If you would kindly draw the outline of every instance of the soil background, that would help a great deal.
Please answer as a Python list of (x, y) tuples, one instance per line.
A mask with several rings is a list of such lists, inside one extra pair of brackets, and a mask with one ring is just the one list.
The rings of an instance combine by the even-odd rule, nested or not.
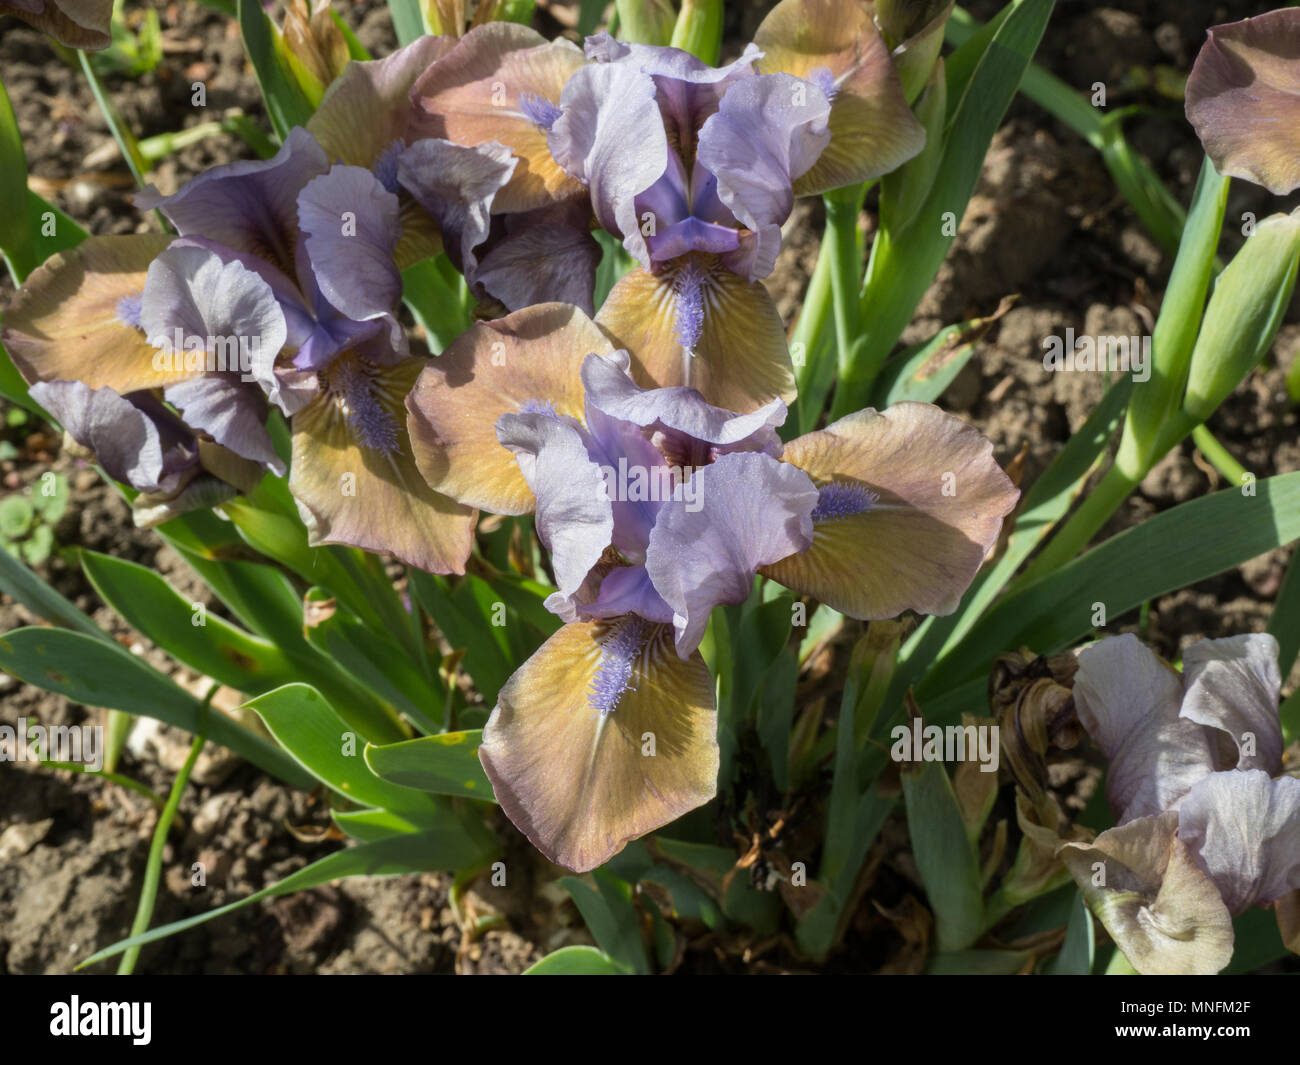
[[(1149, 335), (1171, 265), (1117, 192), (1097, 152), (1030, 102), (1019, 97), (994, 142), (952, 251), (903, 340), (921, 343), (947, 324), (993, 313), (1004, 296), (1019, 297), (938, 402), (988, 434), (1003, 465), (1026, 447), (1024, 483), (1032, 483), (1106, 391), (1105, 374), (1044, 372), (1042, 341), (1050, 335)], [(136, 970), (146, 972), (518, 972), (554, 948), (591, 939), (550, 869), (505, 825), (513, 874), (506, 889), (477, 883), (459, 909), (450, 905), (447, 875), (354, 879), (255, 905), (145, 949)], [(36, 772), (0, 764), (0, 973), (65, 973), (89, 953), (128, 934), (155, 819), (150, 802), (122, 788), (66, 773)], [(1157, 67), (1185, 75), (1209, 26), (1261, 13), (1274, 4), (1137, 0), (1113, 8), (1060, 0), (1037, 61), (1081, 92), (1103, 81), (1110, 106), (1139, 105), (1125, 127), (1130, 140), (1185, 205), (1200, 167), (1202, 153), (1178, 103), (1149, 87)], [(337, 847), (322, 797), (295, 792), (210, 745), (186, 793), (165, 859), (154, 924), (204, 912), (277, 880)], [(129, 203), (132, 182), (81, 75), (22, 23), (0, 17), (0, 72), (23, 129), (32, 186), (94, 234), (148, 231), (153, 223)], [(264, 122), (258, 90), (233, 21), (188, 0), (157, 6), (164, 35), (164, 59), (154, 71), (136, 79), (106, 78), (112, 97), (138, 137), (189, 127), (236, 107)], [(0, 426), (17, 455), (0, 463), (1, 493), (24, 491), (48, 469), (63, 472), (73, 486), (68, 510), (54, 532), (61, 549), (90, 548), (155, 567), (189, 598), (221, 611), (185, 564), (152, 533), (133, 528), (126, 504), (89, 468), (63, 453), (48, 426)], [(1194, 640), (1264, 629), (1290, 555), (1283, 549), (1154, 602), (1147, 620), (1149, 640), (1169, 658)], [(1300, 439), (1283, 378), (1300, 345), (1300, 319), (1294, 311), (1273, 351), (1209, 423), (1217, 438), (1258, 478), (1300, 469)], [(1103, 537), (1222, 486), (1219, 476), (1188, 441), (1161, 462), (1103, 532)], [(769, 285), (788, 324), (793, 324), (817, 253), (821, 203), (802, 200), (786, 229), (786, 245)], [(43, 576), (133, 651), (189, 686), (201, 683), (129, 628), (99, 600), (68, 552), (42, 566)], [(188, 750), (187, 735), (143, 720), (131, 738), (120, 769), (163, 795)], [(80, 724), (101, 713), (0, 676), (0, 723)], [(699, 971), (787, 971), (798, 966), (776, 944), (736, 947), (702, 939), (691, 944), (683, 968)], [(160, 161), (150, 177), (167, 193), (212, 165), (252, 156), (242, 141), (222, 134)], [(375, 56), (396, 47), (387, 7), (377, 0), (335, 0), (335, 7)], [(897, 963), (901, 942), (862, 953), (882, 919), (865, 900), (856, 943), (829, 968), (881, 969)], [(897, 872), (879, 901), (892, 908), (909, 899), (906, 834), (886, 827), (877, 859)], [(1235, 181), (1225, 230), (1248, 211), (1258, 218), (1295, 205)], [(739, 52), (770, 4), (730, 2), (725, 53)], [(548, 35), (573, 30), (577, 3), (539, 0), (536, 26)], [(0, 632), (34, 622), (23, 608), (0, 595)], [(462, 931), (490, 913), (503, 918), (481, 937)], [(207, 109), (191, 106), (192, 82), (207, 85)], [(977, 0), (968, 9), (988, 19), (1001, 5)], [(0, 280), (0, 308), (13, 294), (7, 276)], [(193, 862), (204, 865), (206, 884), (192, 883)], [(1112, 623), (1119, 630), (1136, 627), (1134, 615)]]

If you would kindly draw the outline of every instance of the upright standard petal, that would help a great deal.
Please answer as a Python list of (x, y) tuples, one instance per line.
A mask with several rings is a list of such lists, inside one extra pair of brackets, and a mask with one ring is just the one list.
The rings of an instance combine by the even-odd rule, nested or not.
[(719, 758), (712, 679), (698, 653), (683, 661), (672, 653), (671, 630), (632, 618), (608, 623), (576, 623), (563, 626), (508, 680), (484, 729), (479, 756), (505, 814), (549, 860), (581, 873), (603, 864), (629, 843), (710, 800), (715, 793)]
[(728, 265), (751, 281), (771, 273), (781, 245), (781, 226), (789, 216), (794, 203), (793, 180), (809, 170), (831, 140), (827, 122), (831, 105), (821, 90), (811, 83), (787, 74), (773, 74), (746, 79), (731, 87), (721, 99), (718, 111), (705, 122), (699, 134), (698, 159), (717, 179), (717, 196), (756, 237), (727, 258)]
[(821, 489), (811, 548), (763, 569), (768, 577), (856, 618), (881, 619), (909, 610), (938, 615), (951, 614), (997, 539), (1004, 517), (1012, 510), (1020, 494), (993, 457), (991, 443), (976, 429), (928, 404), (903, 402), (881, 412), (863, 410), (787, 444), (782, 459), (806, 472)]
[(1208, 775), (1192, 788), (1178, 809), (1178, 833), (1217, 885), (1230, 912), (1237, 915), (1253, 904), (1269, 904), (1300, 888), (1300, 780), (1284, 776), (1275, 780), (1262, 770), (1231, 770)]
[(741, 603), (750, 595), (758, 568), (806, 548), (813, 537), (811, 514), (817, 500), (817, 489), (805, 473), (762, 453), (737, 453), (725, 455), (694, 473), (682, 498), (663, 505), (650, 537), (645, 566), (656, 589), (673, 610), (677, 651), (683, 658), (694, 651), (703, 635), (711, 611), (715, 605)]
[(1278, 663), (1278, 642), (1271, 634), (1245, 634), (1218, 640), (1202, 640), (1188, 647), (1183, 656), (1185, 695), (1180, 713), (1183, 718), (1227, 732), (1239, 750), (1236, 769), (1261, 769), (1271, 775), (1281, 771), (1283, 744), (1279, 714), (1281, 679)]
[(373, 169), (385, 151), (396, 142), (404, 142), (411, 122), (410, 91), (415, 82), (430, 65), (450, 51), (457, 43), (453, 37), (423, 36), (380, 60), (350, 62), (328, 89), (319, 107), (307, 122), (306, 129), (315, 136), (330, 161)]
[(1131, 633), (1098, 642), (1080, 652), (1073, 693), (1079, 717), (1086, 730), (1110, 758), (1106, 781), (1108, 801), (1118, 824), (1170, 810), (1199, 779), (1216, 770), (1211, 734), (1203, 725), (1179, 716), (1183, 697), (1182, 678)]
[(507, 146), (520, 162), (494, 205), (497, 212), (519, 212), (583, 195), (582, 185), (564, 172), (546, 145), (549, 125), (557, 113), (562, 90), (572, 74), (585, 64), (581, 51), (565, 40), (549, 42), (528, 27), (508, 22), (492, 22), (472, 29), (449, 53), (431, 65), (410, 93), (416, 112), (411, 136), (444, 138), (470, 147), (490, 141)]
[(1187, 847), (1177, 836), (1178, 814), (1172, 812), (1142, 818), (1102, 833), (1092, 844), (1066, 843), (1059, 852), (1091, 908), (1136, 970), (1143, 974), (1209, 975), (1219, 972), (1232, 959), (1233, 931), (1230, 915), (1215, 885), (1199, 867)]
[(143, 210), (157, 208), (175, 225), (179, 234), (200, 236), (269, 261), (290, 277), (295, 276), (294, 259), (298, 236), (297, 201), (299, 192), (312, 178), (329, 170), (330, 160), (312, 135), (304, 127), (293, 127), (276, 155), (270, 160), (239, 161), (215, 167), (194, 178), (172, 196), (164, 196), (152, 186), (134, 196), (134, 203)]
[(1211, 28), (1188, 79), (1185, 94), (1187, 117), (1219, 173), (1258, 183), (1281, 196), (1300, 186), (1300, 29), (1300, 10), (1284, 8), (1252, 18)]
[(353, 351), (339, 356), (322, 374), (321, 394), (292, 418), (293, 452), (289, 486), (314, 544), (339, 543), (391, 554), (409, 564), (434, 573), (462, 573), (472, 545), (476, 512), (431, 489), (415, 467), (404, 421), (404, 401), (425, 362), (416, 356), (391, 365), (376, 365)]
[(401, 295), (401, 277), (393, 259), (400, 231), (398, 196), (387, 190), (368, 169), (355, 166), (334, 166), (325, 174), (311, 180), (298, 195), (298, 217), (316, 283), (329, 303), (348, 318), (358, 321), (390, 318), (399, 343), (402, 327), (391, 314)]
[(435, 359), (427, 363), (406, 402), (408, 427), (417, 465), (431, 488), (471, 506), (502, 515), (532, 513), (535, 501), (512, 453), (499, 443), (494, 426), (501, 415), (524, 410), (551, 410), (564, 417), (581, 418), (583, 413), (582, 364), (588, 354), (610, 355), (614, 351), (605, 335), (576, 307), (552, 302), (529, 307), (493, 321), (476, 323)]
[(27, 278), (5, 314), (0, 338), (26, 380), (80, 380), (91, 388), (109, 387), (120, 393), (158, 387), (175, 378), (154, 368), (155, 352), (140, 322), (140, 304), (149, 265), (167, 246), (171, 238), (160, 233), (123, 236), (91, 236), (75, 247), (55, 254)]
[(761, 283), (745, 281), (715, 258), (692, 255), (666, 265), (655, 274), (643, 269), (632, 270), (614, 286), (595, 319), (617, 346), (630, 352), (634, 379), (645, 387), (690, 386), (721, 408), (750, 413), (777, 398), (791, 402), (796, 391), (793, 367), (783, 324), (773, 300)]
[(581, 68), (567, 81), (560, 102), (562, 112), (550, 129), (548, 143), (555, 160), (573, 177), (589, 187), (595, 215), (606, 230), (622, 238), (625, 249), (647, 268), (652, 262), (635, 201), (637, 196), (651, 187), (664, 174), (669, 162), (669, 143), (656, 99), (655, 80), (633, 67), (619, 64), (598, 64)]

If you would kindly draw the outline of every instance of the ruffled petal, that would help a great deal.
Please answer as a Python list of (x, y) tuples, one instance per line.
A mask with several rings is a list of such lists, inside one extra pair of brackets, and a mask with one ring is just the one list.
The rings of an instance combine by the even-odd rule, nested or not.
[(594, 314), (594, 284), (602, 252), (586, 225), (575, 224), (563, 207), (560, 211), (545, 209), (525, 215), (507, 216), (507, 231), (501, 239), (491, 241), (475, 272), (474, 281), (511, 311), (550, 301), (572, 304), (590, 315)]
[(1179, 715), (1184, 690), (1179, 676), (1131, 633), (1103, 640), (1080, 652), (1073, 694), (1081, 723), (1110, 759), (1107, 774), (1107, 797), (1118, 824), (1171, 809), (1197, 781), (1215, 770), (1214, 749), (1208, 729)]
[(952, 613), (998, 537), (1004, 517), (1014, 508), (1019, 492), (993, 458), (992, 445), (978, 430), (928, 404), (904, 402), (883, 411), (863, 410), (787, 444), (782, 458), (806, 472), (821, 489), (812, 547), (765, 569), (764, 574), (802, 594), (808, 594), (853, 617), (871, 619), (891, 618), (906, 610), (941, 615)]
[(73, 248), (55, 254), (29, 276), (4, 315), (1, 340), (28, 383), (43, 380), (80, 380), (93, 389), (107, 386), (122, 394), (159, 386), (175, 378), (153, 367), (154, 350), (138, 320), (148, 266), (167, 246), (171, 238), (158, 233), (125, 236), (92, 236)]
[(265, 394), (254, 384), (215, 374), (205, 375), (167, 386), (163, 397), (181, 412), (187, 425), (212, 437), (214, 441), (240, 457), (262, 465), (280, 475), (286, 473), (286, 467), (276, 454), (266, 423), (268, 410)]
[(1281, 679), (1278, 664), (1278, 642), (1271, 634), (1246, 634), (1219, 640), (1202, 640), (1188, 647), (1183, 656), (1185, 693), (1180, 714), (1183, 718), (1227, 732), (1239, 749), (1236, 769), (1260, 769), (1271, 775), (1281, 771), (1283, 744), (1279, 714)]
[(276, 155), (270, 160), (239, 161), (215, 167), (197, 176), (172, 196), (163, 196), (153, 185), (134, 196), (134, 203), (143, 210), (159, 208), (181, 235), (200, 236), (273, 263), (288, 277), (295, 276), (294, 256), (298, 237), (297, 200), (299, 192), (311, 179), (329, 170), (330, 162), (321, 146), (305, 128), (293, 127)]
[(762, 283), (746, 281), (716, 261), (689, 256), (653, 273), (639, 268), (628, 273), (615, 285), (595, 318), (617, 347), (629, 351), (635, 381), (647, 387), (691, 386), (720, 407), (739, 412), (751, 412), (778, 398), (790, 403), (796, 391), (792, 362), (779, 312)]
[(567, 80), (585, 64), (581, 52), (566, 40), (549, 42), (525, 26), (507, 22), (492, 22), (473, 29), (445, 56), (434, 63), (416, 83), (411, 95), (418, 116), (413, 121), (412, 136), (444, 138), (468, 146), (492, 142), (506, 146), (520, 162), (493, 205), (498, 213), (524, 211), (584, 195), (582, 185), (566, 174), (548, 149), (546, 119), (553, 116)]
[(430, 489), (414, 464), (404, 421), (404, 401), (425, 362), (412, 357), (390, 366), (373, 366), (354, 353), (345, 353), (324, 372), (321, 394), (292, 418), (293, 454), (289, 485), (313, 544), (340, 543), (394, 555), (406, 563), (434, 573), (462, 573), (472, 545), (476, 511)]
[(577, 623), (563, 626), (508, 681), (486, 726), (479, 755), (500, 804), (509, 818), (548, 859), (580, 873), (601, 865), (632, 840), (665, 825), (714, 797), (719, 760), (712, 680), (698, 653), (685, 662), (672, 654), (671, 631), (633, 619), (614, 623)]
[(1300, 186), (1300, 63), (1300, 10), (1284, 8), (1253, 18), (1211, 28), (1188, 79), (1185, 94), (1187, 116), (1219, 173), (1259, 184), (1281, 196)]
[(1187, 844), (1218, 887), (1229, 910), (1237, 915), (1253, 904), (1269, 904), (1300, 888), (1300, 780), (1282, 776), (1275, 780), (1262, 770), (1232, 770), (1211, 774), (1195, 785), (1178, 808), (1178, 836)]
[(673, 610), (678, 653), (684, 657), (697, 648), (714, 605), (743, 603), (752, 590), (754, 577), (760, 567), (807, 548), (813, 536), (811, 514), (819, 493), (805, 473), (762, 453), (728, 454), (695, 472), (681, 498), (663, 506), (650, 537), (645, 566), (656, 589)]
[(853, 0), (783, 0), (765, 17), (754, 38), (764, 53), (758, 64), (761, 73), (783, 72), (833, 87), (829, 119), (830, 143), (811, 168), (795, 181), (795, 194), (810, 195), (861, 182), (892, 171), (923, 150), (926, 133), (909, 107), (887, 46), (874, 25), (869, 6)]
[(554, 302), (530, 307), (494, 321), (477, 323), (426, 366), (407, 400), (407, 421), (416, 462), (426, 481), (435, 489), (466, 504), (499, 514), (531, 513), (535, 500), (511, 452), (500, 445), (494, 427), (501, 414), (528, 409), (550, 409), (563, 416), (581, 418), (583, 411), (582, 363), (589, 353), (611, 354), (613, 349), (599, 329), (578, 308)]
[(430, 65), (450, 51), (458, 41), (449, 36), (424, 36), (380, 60), (348, 62), (341, 74), (329, 87), (319, 107), (305, 126), (315, 137), (331, 162), (373, 168), (390, 146), (405, 139), (411, 119), (410, 91), (415, 82)]
[(723, 97), (717, 112), (705, 122), (699, 134), (698, 159), (717, 179), (717, 196), (758, 239), (747, 242), (726, 260), (729, 267), (751, 280), (768, 275), (773, 268), (781, 245), (781, 228), (794, 206), (793, 180), (809, 170), (832, 139), (827, 124), (831, 104), (817, 86), (787, 74), (773, 74), (746, 79), (731, 87)]
[(1217, 973), (1227, 965), (1233, 954), (1233, 930), (1230, 915), (1214, 883), (1202, 871), (1184, 843), (1177, 837), (1178, 815), (1172, 812), (1138, 819), (1103, 833), (1091, 844), (1066, 843), (1059, 853), (1094, 913), (1134, 967), (1141, 974), (1206, 975)]

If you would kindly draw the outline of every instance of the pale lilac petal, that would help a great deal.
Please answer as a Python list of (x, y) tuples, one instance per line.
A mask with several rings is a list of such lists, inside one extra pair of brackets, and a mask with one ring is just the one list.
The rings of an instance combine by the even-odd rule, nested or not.
[(194, 429), (209, 434), (215, 441), (241, 457), (263, 464), (280, 476), (288, 469), (275, 452), (266, 424), (268, 407), (265, 395), (256, 384), (243, 382), (229, 376), (207, 374), (166, 387), (164, 398), (181, 412), (186, 423)]
[(586, 226), (574, 224), (568, 204), (556, 209), (546, 208), (521, 216), (505, 216), (506, 233), (500, 240), (491, 240), (477, 267), (473, 280), (510, 311), (546, 302), (568, 303), (578, 307), (589, 315), (594, 315), (594, 284), (602, 250)]
[(1193, 787), (1178, 809), (1179, 836), (1193, 852), (1219, 888), (1230, 911), (1237, 915), (1253, 904), (1268, 904), (1300, 887), (1300, 780), (1284, 776), (1273, 781), (1266, 772), (1231, 770), (1210, 775)]
[(581, 612), (583, 616), (610, 619), (632, 614), (653, 622), (668, 624), (672, 622), (674, 612), (657, 592), (644, 565), (614, 567), (601, 581), (597, 597), (592, 602), (582, 605)]
[(1227, 732), (1240, 750), (1236, 769), (1260, 769), (1272, 775), (1281, 771), (1283, 744), (1279, 715), (1281, 680), (1278, 664), (1278, 643), (1270, 634), (1245, 634), (1224, 639), (1200, 641), (1187, 648), (1183, 656), (1185, 694), (1181, 712), (1183, 718)]
[(651, 536), (645, 565), (657, 591), (673, 609), (677, 652), (685, 658), (698, 646), (714, 605), (742, 603), (750, 594), (757, 568), (803, 550), (811, 544), (813, 532), (811, 513), (819, 498), (816, 486), (801, 470), (760, 453), (737, 453), (724, 456), (695, 473), (682, 500), (663, 506)]

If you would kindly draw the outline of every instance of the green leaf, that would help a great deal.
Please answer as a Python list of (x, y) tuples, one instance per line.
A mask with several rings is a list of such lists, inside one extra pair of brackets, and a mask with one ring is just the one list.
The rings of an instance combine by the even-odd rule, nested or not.
[(60, 473), (50, 473), (42, 476), (38, 487), (34, 484), (32, 492), (32, 505), (43, 521), (51, 525), (58, 524), (66, 511), (70, 495), (67, 477)]
[(296, 671), (282, 652), (271, 642), (250, 635), (218, 616), (199, 611), (157, 573), (138, 564), (91, 551), (81, 551), (82, 568), (104, 601), (144, 636), (193, 669), (241, 692), (261, 693), (297, 680)]
[(427, 794), (385, 783), (371, 772), (362, 754), (367, 737), (356, 735), (353, 725), (340, 716), (319, 692), (305, 684), (290, 684), (249, 701), (244, 706), (257, 712), (272, 735), (305, 770), (340, 796), (362, 805), (388, 810), (415, 819), (427, 818), (439, 808)]
[(403, 300), (412, 313), (418, 325), (425, 331), (430, 350), (437, 355), (472, 325), (471, 304), (463, 278), (456, 272), (444, 254), (415, 263), (402, 271)]
[(1034, 956), (1026, 952), (995, 950), (968, 950), (935, 955), (926, 971), (930, 975), (1011, 975), (1022, 971)]
[[(925, 344), (908, 348), (890, 360), (883, 369), (874, 391), (881, 398), (876, 405), (882, 408), (901, 401), (935, 402), (970, 359), (975, 350), (982, 320), (977, 319), (971, 322), (946, 327)], [(976, 341), (964, 339), (973, 332), (977, 333)]]
[(19, 539), (27, 534), (34, 519), (34, 510), (30, 501), (25, 496), (13, 495), (0, 500), (0, 536), (13, 540)]
[(30, 536), (21, 542), (22, 555), (29, 565), (36, 566), (40, 565), (47, 560), (53, 549), (54, 543), (53, 533), (49, 525), (38, 525), (32, 531)]
[(913, 852), (935, 918), (937, 947), (941, 953), (964, 950), (972, 945), (982, 930), (984, 915), (982, 883), (977, 852), (969, 840), (965, 823), (949, 777), (941, 762), (924, 761), (903, 768), (902, 782)]
[(1280, 937), (1275, 910), (1253, 907), (1234, 919), (1234, 952), (1232, 960), (1224, 972), (1228, 974), (1249, 973), (1289, 954)]
[(633, 970), (621, 964), (595, 947), (577, 945), (562, 948), (546, 956), (525, 971), (522, 975), (634, 975)]
[(120, 941), (95, 953), (77, 965), (78, 970), (114, 956), (133, 946), (140, 946), (182, 932), (262, 899), (281, 896), (351, 876), (393, 876), (415, 872), (452, 871), (471, 865), (479, 859), (479, 847), (453, 824), (415, 834), (377, 840), (335, 852), (275, 883), (234, 902), (199, 915), (153, 929), (141, 935)]
[(461, 579), (454, 590), (445, 578), (413, 570), (409, 574), (410, 583), (418, 601), (453, 649), (464, 651), (463, 667), (488, 705), (495, 703), (497, 694), (512, 672), (508, 643), (502, 627), (491, 624), (492, 603), (497, 600), (490, 587), (478, 577), (468, 576)]
[(595, 889), (577, 877), (561, 877), (559, 882), (569, 893), (600, 948), (616, 962), (639, 974), (648, 974), (651, 970), (644, 942), (641, 937), (639, 916), (632, 901), (632, 888), (627, 882), (602, 869), (598, 869), (592, 875), (598, 885)]
[[(18, 123), (4, 85), (0, 81), (0, 203), (11, 205), (21, 204), (26, 200), (27, 164)], [(4, 256), (17, 285), (21, 283), (39, 261), (35, 257), (33, 234), (27, 215), (21, 210), (6, 209), (0, 212), (0, 251)]]
[(1089, 633), (1095, 604), (1103, 604), (1109, 624), (1143, 602), (1204, 580), (1300, 537), (1300, 471), (1259, 481), (1253, 497), (1232, 488), (1181, 504), (1115, 536), (1063, 568), (1005, 596), (972, 630), (968, 638), (938, 661), (918, 690), (920, 696), (984, 673), (993, 659), (1006, 648), (1024, 645), (1046, 655)]
[(276, 44), (278, 31), (260, 3), (255, 0), (237, 0), (237, 18), (248, 58), (253, 67), (273, 127), (282, 142), (294, 126), (305, 126), (313, 111), (308, 99), (290, 72)]
[(1091, 915), (1084, 902), (1082, 894), (1076, 890), (1065, 940), (1061, 952), (1046, 964), (1044, 972), (1056, 975), (1090, 975), (1095, 955), (1095, 932)]
[(365, 761), (374, 774), (392, 785), (438, 794), (460, 796), (492, 802), (494, 798), (491, 787), (476, 754), (481, 741), (481, 730), (472, 730), (439, 734), (383, 746), (368, 745), (364, 752)]
[(1287, 678), (1300, 653), (1300, 550), (1293, 555), (1275, 602), (1268, 626), (1268, 631), (1279, 641), (1279, 668), (1282, 676)]
[(281, 750), (220, 712), (204, 714), (200, 721), (201, 702), (118, 644), (81, 633), (49, 628), (21, 628), (0, 636), (0, 667), (29, 684), (64, 695), (87, 706), (110, 708), (157, 719), (195, 734), (202, 732), (287, 783), (308, 790), (313, 787), (312, 778)]
[(428, 32), (424, 20), (418, 0), (388, 0), (388, 5), (399, 45), (403, 47), (410, 44)]
[(0, 590), (9, 595), (39, 617), (50, 623), (108, 642), (114, 642), (88, 616), (33, 573), (17, 559), (6, 552), (0, 552)]
[(349, 836), (361, 842), (369, 842), (394, 836), (417, 833), (421, 830), (420, 826), (401, 816), (386, 810), (365, 808), (351, 811), (331, 810), (330, 815), (339, 828)]

